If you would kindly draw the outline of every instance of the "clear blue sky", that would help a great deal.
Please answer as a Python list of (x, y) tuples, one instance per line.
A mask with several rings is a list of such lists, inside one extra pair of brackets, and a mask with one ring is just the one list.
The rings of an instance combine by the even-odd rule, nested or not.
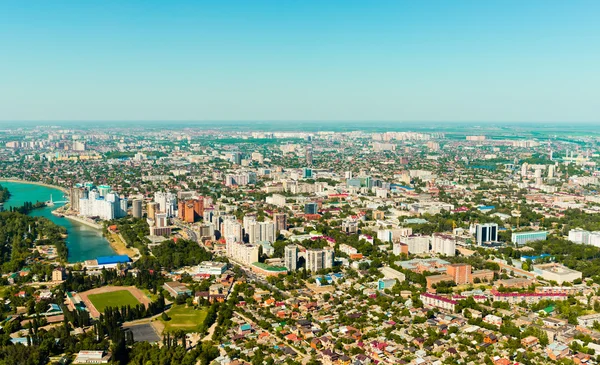
[(0, 120), (324, 120), (457, 121), (600, 121), (600, 1), (540, 0), (340, 1), (305, 0), (247, 1), (43, 1), (4, 1), (0, 3)]

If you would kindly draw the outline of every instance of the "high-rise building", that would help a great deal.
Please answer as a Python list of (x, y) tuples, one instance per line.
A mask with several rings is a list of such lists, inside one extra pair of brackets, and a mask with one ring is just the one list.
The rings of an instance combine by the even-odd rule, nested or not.
[(111, 192), (112, 189), (111, 188), (109, 185), (99, 185), (97, 191), (98, 189), (99, 196), (104, 197)]
[(498, 241), (498, 224), (494, 223), (487, 223), (485, 224), (477, 224), (475, 228), (475, 235), (476, 241), (479, 246), (487, 242), (494, 242)]
[(313, 172), (311, 168), (304, 168), (303, 171), (303, 178), (312, 178), (313, 176)]
[(117, 194), (112, 192), (107, 194), (105, 198), (100, 196), (98, 190), (93, 190), (89, 192), (88, 197), (80, 198), (79, 203), (79, 215), (87, 217), (97, 217), (104, 220), (109, 220), (122, 217), (127, 214), (127, 199), (121, 199)]
[(548, 179), (552, 179), (554, 178), (555, 166), (553, 165), (549, 165), (548, 167), (548, 171), (547, 173)]
[(306, 269), (315, 272), (324, 269), (333, 267), (334, 259), (334, 250), (328, 247), (323, 249), (310, 249), (306, 250)]
[(164, 228), (168, 226), (168, 217), (166, 213), (156, 213), (155, 218), (155, 224), (156, 228)]
[(312, 166), (313, 162), (313, 150), (312, 146), (307, 146), (306, 149), (306, 162), (308, 166)]
[(81, 198), (87, 198), (88, 192), (85, 188), (79, 187), (72, 187), (71, 189), (70, 187), (69, 197), (70, 207), (71, 211), (75, 212), (79, 212), (79, 202)]
[(155, 202), (149, 202), (147, 205), (147, 218), (150, 219), (154, 220), (158, 209), (157, 208), (157, 203)]
[(177, 197), (175, 194), (168, 192), (157, 192), (154, 197), (154, 201), (158, 204), (157, 209), (161, 212), (166, 213), (168, 217), (173, 217), (178, 206), (177, 203)]
[(143, 214), (143, 203), (142, 199), (134, 199), (132, 203), (132, 216), (135, 218), (142, 218)]
[(222, 224), (222, 228), (221, 232), (223, 237), (225, 238), (227, 242), (233, 241), (234, 242), (242, 242), (242, 225), (236, 220), (234, 216), (231, 218), (227, 217)]
[(439, 233), (434, 233), (432, 236), (432, 251), (435, 253), (442, 254), (448, 256), (455, 256), (456, 248), (456, 237), (451, 235)]
[(287, 245), (284, 249), (284, 259), (285, 267), (290, 271), (296, 271), (297, 269), (298, 255), (298, 246), (296, 245)]
[(275, 224), (275, 231), (278, 232), (282, 231), (287, 229), (287, 215), (284, 213), (274, 213), (273, 217)]

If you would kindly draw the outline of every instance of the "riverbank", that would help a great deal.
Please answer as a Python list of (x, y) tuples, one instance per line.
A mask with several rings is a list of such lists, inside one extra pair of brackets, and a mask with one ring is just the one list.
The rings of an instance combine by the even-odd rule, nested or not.
[(112, 249), (119, 255), (126, 255), (132, 258), (136, 257), (140, 255), (139, 251), (135, 248), (128, 248), (123, 238), (120, 234), (116, 233), (109, 233), (107, 239)]
[(69, 215), (65, 215), (62, 213), (55, 210), (51, 213), (57, 216), (61, 216), (65, 218), (85, 225), (98, 230), (102, 230), (103, 226), (94, 222), (92, 222), (84, 218)]
[(9, 182), (18, 183), (29, 184), (51, 188), (57, 189), (62, 191), (62, 192), (67, 194), (69, 193), (68, 189), (65, 188), (60, 186), (49, 184), (38, 182), (29, 181), (20, 179), (6, 178), (0, 178), (0, 183), (3, 182)]

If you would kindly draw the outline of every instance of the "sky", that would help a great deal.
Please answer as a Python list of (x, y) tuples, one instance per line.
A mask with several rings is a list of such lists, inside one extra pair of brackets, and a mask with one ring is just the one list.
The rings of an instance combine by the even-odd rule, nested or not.
[(200, 1), (88, 1), (0, 1), (0, 121), (79, 121), (176, 120), (364, 121), (583, 122), (600, 123), (600, 1), (528, 0), (356, 1), (352, 0)]

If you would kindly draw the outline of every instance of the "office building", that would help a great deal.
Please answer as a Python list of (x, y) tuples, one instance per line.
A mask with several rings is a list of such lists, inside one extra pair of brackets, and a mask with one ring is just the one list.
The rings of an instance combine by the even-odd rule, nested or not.
[(134, 199), (132, 203), (132, 216), (135, 218), (142, 218), (143, 214), (143, 201), (140, 199)]
[(518, 232), (512, 233), (511, 240), (514, 243), (518, 246), (522, 246), (529, 242), (539, 241), (548, 239), (547, 238), (548, 231), (532, 231), (528, 232)]
[(297, 270), (298, 254), (298, 246), (296, 245), (289, 245), (284, 247), (284, 260), (285, 266), (288, 270), (292, 272)]
[(494, 223), (488, 223), (484, 224), (476, 224), (475, 229), (475, 236), (477, 244), (480, 246), (485, 243), (498, 241), (498, 224)]
[(317, 214), (318, 212), (318, 204), (314, 202), (310, 202), (305, 204), (304, 211), (305, 214)]
[(303, 171), (303, 178), (309, 178), (309, 179), (313, 177), (313, 173), (311, 168), (304, 168)]

